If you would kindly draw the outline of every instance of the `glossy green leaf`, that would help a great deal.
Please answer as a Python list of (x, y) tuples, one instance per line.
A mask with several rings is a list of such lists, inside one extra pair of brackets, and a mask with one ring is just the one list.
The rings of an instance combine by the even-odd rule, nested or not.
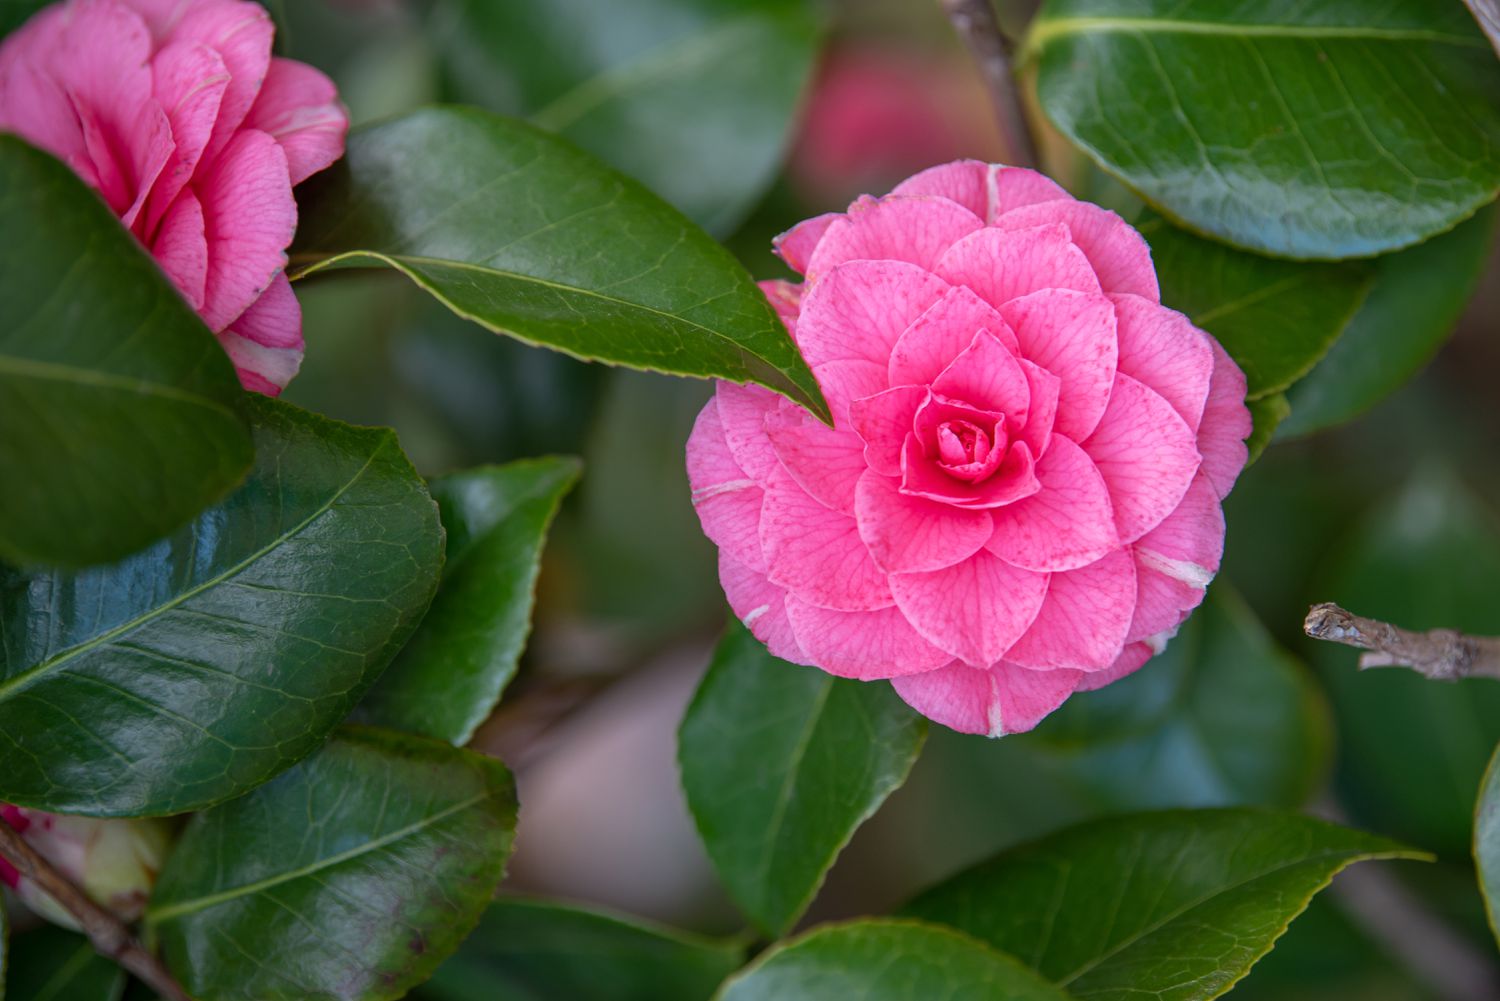
[(502, 897), (487, 911), (478, 928), (419, 992), (424, 1001), (638, 1001), (707, 1001), (717, 986), (744, 962), (745, 950), (741, 943), (705, 939), (631, 918), (558, 902)]
[(1374, 261), (1375, 279), (1369, 296), (1318, 366), (1288, 391), (1291, 414), (1278, 431), (1277, 438), (1291, 438), (1352, 419), (1396, 390), (1426, 365), (1451, 333), (1482, 274), (1494, 241), (1497, 213), (1490, 208), (1451, 231), (1418, 246)]
[(948, 1001), (1067, 1001), (1068, 996), (1016, 961), (948, 928), (906, 920), (878, 919), (823, 926), (789, 942), (776, 945), (724, 985), (714, 1001), (829, 1001), (846, 998), (862, 1001), (914, 1001), (921, 998)]
[(1333, 0), (1311, 4), (1296, 0), (1049, 0), (1028, 35), (1026, 53), (1038, 68), (1037, 95), (1044, 113), (1071, 141), (1175, 221), (1228, 242), (1280, 256), (1328, 259), (1372, 255), (1413, 244), (1450, 228), (1495, 197), (1500, 181), (1500, 62), (1466, 10), (1458, 2)]
[(8, 997), (15, 1001), (118, 1001), (126, 987), (126, 976), (119, 966), (98, 954), (86, 938), (79, 934), (56, 927), (44, 926), (14, 937), (9, 971), (0, 990), (0, 997)]
[(53, 811), (109, 815), (169, 814), (200, 808), (252, 789), (317, 748), (399, 649), (431, 599), (443, 553), (436, 507), (390, 431), (350, 427), (260, 397), (246, 402), (255, 431), (256, 466), (244, 486), (174, 535), (119, 563), (71, 573), (0, 571), (0, 800)]
[(0, 134), (0, 231), (10, 235), (0, 243), (0, 429), (0, 557), (12, 562), (80, 565), (116, 559), (177, 528), (240, 481), (252, 458), (250, 434), (234, 406), (242, 394), (231, 363), (206, 327), (100, 198), (59, 161), (12, 136)]
[(1253, 420), (1253, 430), (1246, 443), (1249, 451), (1249, 462), (1254, 462), (1271, 442), (1279, 426), (1287, 419), (1292, 411), (1286, 393), (1277, 393), (1248, 403), (1248, 407)]
[[(1500, 736), (1500, 684), (1481, 678), (1438, 684), (1406, 669), (1358, 671), (1356, 650), (1319, 642), (1312, 651), (1334, 705), (1340, 738), (1339, 769), (1341, 799), (1356, 821), (1458, 859), (1470, 854), (1474, 803), (1487, 762)], [(1356, 613), (1416, 629), (1447, 627), (1482, 635), (1500, 634), (1500, 520), (1440, 466), (1420, 468), (1410, 483), (1360, 521), (1326, 559), (1310, 599), (1334, 601)]]
[(439, 591), (417, 631), (362, 703), (359, 716), (368, 722), (464, 744), (491, 712), (513, 676), (528, 635), (546, 533), (563, 497), (577, 481), (581, 466), (574, 458), (544, 458), (470, 470), (441, 477), (429, 484), (446, 531), (446, 560)]
[(732, 621), (680, 727), (678, 759), (687, 802), (713, 862), (733, 898), (754, 922), (773, 937), (785, 933), (808, 907), (831, 864), (857, 828), (901, 785), (920, 751), (926, 732), (925, 723), (884, 684), (865, 684), (775, 659), (738, 621)]
[(528, 125), (473, 109), (429, 108), (351, 133), (346, 160), (303, 186), (294, 278), (329, 267), (385, 264), (402, 272), (457, 313), (490, 329), (584, 358), (669, 373), (761, 383), (827, 416), (816, 382), (768, 302), (733, 256), (659, 198), (570, 145)]
[(1481, 892), (1484, 897), (1491, 929), (1500, 942), (1500, 745), (1497, 745), (1482, 782), (1476, 806), (1473, 842), (1473, 853), (1478, 872)]
[(1188, 315), (1195, 324), (1213, 334), (1246, 373), (1248, 397), (1253, 400), (1279, 393), (1309, 372), (1340, 335), (1363, 301), (1370, 283), (1370, 268), (1364, 263), (1317, 264), (1277, 260), (1239, 250), (1193, 235), (1153, 215), (1142, 222), (1139, 229), (1149, 242), (1161, 285), (1163, 303)]
[(811, 73), (820, 23), (811, 0), (508, 0), (448, 0), (437, 5), (436, 30), (460, 98), (498, 112), (530, 116), (535, 123), (574, 142), (657, 192), (711, 232), (726, 235), (740, 222), (774, 177), (789, 137), (798, 100)]
[(145, 919), (172, 970), (190, 993), (204, 1001), (272, 1001), (314, 998), (375, 1000), (398, 998), (430, 975), (474, 927), (497, 887), (514, 838), (516, 802), (512, 777), (499, 761), (426, 738), (371, 728), (341, 728), (321, 751), (257, 791), (192, 818), (162, 873)]
[(1165, 812), (1109, 818), (1085, 824), (1003, 853), (922, 894), (904, 910), (912, 916), (951, 925), (1025, 961), (1072, 996), (1107, 1001), (1202, 1001), (1222, 995), (1234, 985), (1337, 872), (1363, 859), (1425, 857), (1392, 841), (1299, 815), (1237, 809)]

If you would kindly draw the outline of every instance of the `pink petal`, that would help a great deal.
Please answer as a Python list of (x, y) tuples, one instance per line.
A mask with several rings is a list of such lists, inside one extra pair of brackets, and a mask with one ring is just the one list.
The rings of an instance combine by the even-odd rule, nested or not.
[(855, 401), (880, 393), (888, 387), (884, 365), (865, 360), (850, 360), (828, 362), (814, 367), (812, 371), (820, 386), (834, 416), (836, 428), (851, 428), (851, 409)]
[(929, 390), (923, 386), (899, 386), (855, 401), (849, 405), (849, 423), (865, 443), (865, 460), (870, 467), (885, 476), (899, 476), (901, 472), (901, 452), (907, 437), (912, 433), (914, 416), (917, 410), (929, 397)]
[(159, 222), (174, 204), (177, 197), (193, 176), (208, 142), (230, 77), (222, 60), (214, 50), (201, 44), (173, 43), (162, 49), (152, 61), (153, 89), (170, 122), (174, 149), (150, 195), (144, 232), (154, 233)]
[(203, 161), (209, 164), (225, 152), (245, 121), (269, 72), (274, 26), (266, 9), (248, 0), (217, 0), (213, 2), (180, 5), (181, 17), (169, 31), (174, 42), (201, 43), (219, 54), (230, 75)]
[(815, 279), (837, 265), (854, 260), (881, 260), (904, 261), (931, 271), (941, 254), (961, 238), (981, 228), (984, 224), (969, 210), (945, 198), (892, 196), (881, 200), (865, 198), (854, 203), (846, 215), (837, 219), (829, 226), (808, 262), (806, 273), (809, 279)]
[(785, 591), (769, 582), (763, 573), (756, 572), (721, 549), (719, 555), (720, 580), (729, 604), (735, 615), (774, 656), (794, 663), (805, 664), (809, 663), (794, 635), (786, 612)]
[(782, 466), (807, 493), (827, 507), (852, 516), (855, 512), (855, 485), (867, 468), (864, 441), (852, 431), (831, 429), (796, 404), (784, 401), (766, 418), (765, 431)]
[(1116, 214), (1096, 205), (1067, 198), (1034, 204), (1009, 211), (995, 219), (993, 225), (1002, 230), (1016, 230), (1060, 222), (1067, 226), (1073, 241), (1088, 258), (1104, 291), (1135, 294), (1159, 303), (1160, 293), (1149, 247), (1137, 231)]
[(925, 455), (916, 434), (909, 434), (903, 447), (901, 490), (908, 495), (967, 509), (993, 509), (1016, 503), (1038, 492), (1042, 487), (1035, 473), (1034, 460), (1028, 446), (1023, 442), (1012, 443), (994, 474), (980, 482), (967, 482), (950, 476)]
[(987, 227), (955, 243), (940, 259), (934, 273), (951, 284), (967, 286), (1010, 319), (1003, 306), (1016, 298), (1045, 289), (1066, 289), (1097, 294), (1101, 289), (1091, 266), (1081, 250), (1072, 243), (1066, 227), (1057, 225), (1008, 232)]
[(928, 169), (903, 182), (893, 190), (892, 195), (937, 195), (957, 202), (988, 223), (994, 221), (999, 214), (1031, 203), (1070, 198), (1066, 191), (1037, 171), (970, 160), (962, 160)]
[(901, 493), (895, 480), (868, 469), (860, 479), (856, 493), (855, 514), (861, 536), (877, 565), (886, 572), (915, 572), (939, 570), (963, 561), (979, 551), (992, 533), (992, 520), (987, 510), (966, 510)]
[(933, 274), (910, 263), (894, 261), (855, 261), (838, 266), (819, 279), (806, 294), (798, 323), (798, 343), (808, 364), (815, 366), (839, 360), (863, 360), (885, 368), (895, 343), (905, 329), (943, 294), (948, 286)]
[(832, 224), (843, 217), (841, 213), (827, 213), (801, 222), (773, 239), (773, 248), (786, 264), (799, 274), (805, 274), (812, 254), (825, 233)]
[(295, 186), (313, 174), (326, 168), (342, 155), (349, 121), (331, 80), (311, 66), (285, 58), (272, 58), (259, 93), (245, 120), (245, 126), (267, 132), (280, 143), (287, 157), (291, 183)]
[(779, 396), (759, 386), (746, 386), (720, 381), (715, 384), (719, 416), (727, 444), (736, 464), (754, 481), (763, 484), (780, 464), (765, 430), (765, 416), (777, 407)]
[(1127, 676), (1142, 667), (1155, 653), (1151, 646), (1142, 642), (1132, 642), (1126, 646), (1114, 663), (1106, 670), (1084, 674), (1079, 681), (1076, 690), (1080, 692), (1096, 690)]
[(981, 331), (973, 337), (971, 344), (931, 384), (934, 392), (978, 407), (1003, 413), (1008, 422), (1022, 428), (1028, 420), (1030, 401), (1029, 381), (1014, 353), (988, 332)]
[(0, 128), (13, 132), (62, 160), (90, 186), (99, 190), (99, 178), (90, 158), (80, 122), (66, 91), (50, 67), (54, 53), (63, 48), (67, 9), (58, 4), (42, 9), (0, 43)]
[[(850, 611), (874, 610), (894, 604), (885, 574), (878, 569), (860, 538), (856, 519), (820, 504), (783, 472), (768, 482), (761, 512), (760, 535), (771, 582), (785, 588), (806, 602), (828, 608)], [(799, 629), (799, 638), (806, 639)]]
[(958, 732), (1000, 737), (1009, 734), (1028, 731), (1065, 701), (1084, 677), (1080, 672), (1064, 670), (1035, 671), (1002, 662), (991, 669), (977, 669), (958, 664), (911, 677), (892, 679), (893, 686), (902, 699), (923, 715)]
[(304, 352), (300, 306), (285, 274), (278, 274), (267, 290), (240, 315), (227, 329), (218, 333), (218, 338), (233, 362), (246, 389), (275, 396), (288, 384), (300, 368)]
[(1198, 435), (1198, 448), (1203, 457), (1203, 468), (1220, 499), (1227, 495), (1248, 459), (1248, 450), (1244, 442), (1253, 429), (1253, 422), (1244, 402), (1247, 388), (1244, 374), (1217, 342), (1210, 337), (1214, 358), (1214, 369)]
[(764, 491), (736, 462), (726, 441), (718, 397), (710, 399), (698, 416), (686, 446), (686, 463), (693, 503), (705, 533), (719, 548), (757, 572), (765, 573), (767, 566), (760, 542), (759, 532)]
[(285, 156), (272, 137), (257, 131), (242, 131), (234, 137), (209, 175), (195, 187), (203, 209), (209, 256), (209, 263), (202, 316), (213, 331), (222, 330), (244, 311), (285, 267), (287, 260), (285, 250), (292, 240), (297, 216), (285, 165)]
[(1017, 568), (982, 550), (962, 562), (937, 571), (921, 573), (898, 573), (890, 575), (890, 588), (903, 615), (925, 639), (972, 666), (981, 667), (996, 663), (1035, 620), (1047, 590), (1047, 576)]
[(1219, 499), (1205, 473), (1200, 470), (1176, 509), (1132, 546), (1138, 571), (1139, 591), (1135, 619), (1130, 632), (1130, 639), (1143, 639), (1176, 627), (1186, 613), (1201, 602), (1206, 588), (1220, 566), (1225, 536), (1225, 524)]
[(997, 337), (1011, 350), (1019, 350), (1016, 338), (1000, 314), (968, 288), (957, 286), (950, 289), (903, 332), (891, 352), (888, 367), (889, 384), (893, 386), (908, 385), (929, 385), (961, 353), (971, 345), (975, 332), (985, 330)]
[(1060, 435), (1054, 435), (1045, 454), (1036, 462), (1035, 473), (1042, 486), (1036, 494), (994, 511), (995, 531), (985, 548), (1009, 563), (1037, 571), (1073, 570), (1094, 562), (1120, 546), (1108, 489), (1100, 472), (1079, 445)]
[(865, 612), (841, 611), (817, 607), (789, 593), (785, 600), (788, 617), (797, 640), (813, 664), (835, 676), (867, 680), (891, 678), (933, 670), (950, 661), (949, 655), (923, 639), (895, 607)]
[(1106, 410), (1093, 434), (1082, 445), (1107, 483), (1121, 540), (1130, 543), (1151, 530), (1178, 506), (1201, 463), (1192, 432), (1174, 409), (1159, 395), (1128, 375), (1118, 376)]
[(796, 323), (800, 310), (803, 285), (781, 280), (764, 280), (757, 283), (775, 310), (778, 316), (786, 327), (794, 342), (796, 338)]
[(1066, 668), (1090, 671), (1106, 669), (1117, 659), (1123, 648), (1135, 605), (1136, 573), (1130, 552), (1122, 548), (1087, 566), (1050, 575), (1047, 594), (1035, 621), (1024, 635), (1004, 654), (1006, 660), (1031, 668)]
[(1027, 378), (1030, 402), (1030, 409), (1026, 421), (1017, 436), (1028, 445), (1033, 455), (1040, 457), (1044, 453), (1053, 433), (1059, 404), (1061, 379), (1027, 359), (1020, 359), (1020, 365)]
[(1118, 345), (1118, 370), (1150, 387), (1168, 401), (1195, 433), (1200, 424), (1214, 366), (1213, 353), (1209, 338), (1180, 313), (1134, 295), (1111, 295), (1116, 313)]
[(1115, 377), (1118, 351), (1114, 306), (1104, 297), (1059, 289), (1040, 291), (1010, 303), (1001, 310), (1017, 336), (1022, 356), (1057, 376), (1060, 380), (1058, 408), (1053, 430), (1079, 443), (1092, 432), (1105, 409)]
[(192, 190), (184, 190), (161, 219), (151, 251), (160, 266), (195, 310), (202, 310), (208, 263), (208, 254), (202, 208)]

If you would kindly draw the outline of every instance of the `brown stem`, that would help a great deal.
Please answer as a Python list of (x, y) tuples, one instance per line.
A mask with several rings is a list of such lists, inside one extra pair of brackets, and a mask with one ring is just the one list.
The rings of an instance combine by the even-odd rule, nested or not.
[(98, 953), (115, 961), (159, 994), (166, 1001), (193, 1001), (154, 955), (136, 940), (124, 922), (97, 904), (64, 877), (8, 824), (0, 820), (0, 854), (22, 875), (55, 900), (74, 917)]
[(978, 65), (994, 108), (998, 125), (1007, 149), (1009, 164), (1016, 166), (1033, 167), (1038, 163), (1037, 151), (1021, 110), (1017, 85), (1011, 70), (1013, 47), (1001, 29), (989, 0), (941, 0), (944, 10)]
[(1311, 637), (1356, 647), (1368, 651), (1360, 657), (1359, 668), (1405, 666), (1435, 680), (1455, 680), (1468, 677), (1488, 677), (1500, 679), (1500, 637), (1474, 637), (1449, 629), (1436, 629), (1425, 632), (1417, 632), (1353, 614), (1333, 603), (1323, 603), (1311, 607), (1304, 624), (1305, 633)]

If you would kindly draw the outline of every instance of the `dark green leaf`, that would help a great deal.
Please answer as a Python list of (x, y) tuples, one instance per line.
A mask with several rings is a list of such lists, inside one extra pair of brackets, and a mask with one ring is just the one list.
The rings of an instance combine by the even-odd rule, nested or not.
[(713, 233), (723, 235), (733, 230), (770, 182), (780, 162), (799, 97), (810, 75), (820, 25), (809, 0), (612, 0), (451, 0), (439, 6), (439, 37), (460, 97), (498, 112), (530, 116), (535, 123), (568, 138), (658, 193)]
[(904, 781), (923, 744), (926, 724), (884, 684), (864, 684), (777, 660), (737, 621), (732, 621), (680, 727), (678, 756), (686, 798), (713, 862), (734, 899), (756, 924), (774, 937), (785, 933), (807, 908), (835, 858), (861, 823)]
[(431, 599), (441, 561), (441, 531), (435, 506), (390, 431), (354, 428), (258, 397), (246, 403), (255, 429), (256, 467), (242, 488), (175, 534), (121, 563), (74, 572), (0, 572), (0, 800), (48, 810), (106, 815), (168, 814), (196, 809), (244, 792), (288, 767), (320, 745), (399, 649)]
[(1308, 373), (1337, 339), (1363, 301), (1370, 282), (1370, 268), (1362, 263), (1322, 264), (1281, 261), (1238, 250), (1190, 234), (1152, 216), (1140, 225), (1149, 242), (1161, 285), (1163, 303), (1188, 315), (1194, 323), (1214, 335), (1246, 373), (1249, 398), (1253, 400), (1279, 393)]
[(511, 776), (501, 762), (430, 739), (370, 728), (341, 729), (320, 752), (253, 793), (193, 818), (163, 871), (145, 921), (161, 942), (168, 965), (192, 995), (208, 1000), (397, 999), (429, 976), (475, 926), (500, 881), (513, 840), (517, 804)]
[(53, 0), (0, 0), (0, 36), (3, 36), (21, 25), (33, 14), (48, 4)]
[(724, 985), (714, 1001), (830, 1001), (847, 998), (862, 1001), (916, 1001), (921, 998), (948, 1001), (1067, 1001), (1067, 996), (1018, 962), (952, 930), (915, 921), (878, 919), (823, 926), (795, 940), (775, 946)]
[(1204, 1001), (1227, 993), (1335, 874), (1356, 860), (1423, 856), (1392, 841), (1299, 815), (1237, 809), (1163, 812), (1097, 820), (1006, 852), (926, 892), (905, 909), (915, 917), (948, 924), (1015, 955), (1076, 997), (1114, 1001), (1133, 1001), (1144, 996), (1175, 1001)]
[(302, 191), (302, 218), (294, 254), (298, 277), (329, 267), (385, 264), (399, 270), (458, 313), (490, 329), (584, 358), (675, 374), (759, 382), (827, 416), (818, 386), (767, 301), (732, 255), (645, 189), (540, 129), (473, 109), (430, 108), (352, 133), (344, 163), (311, 180)]
[(1485, 901), (1491, 928), (1500, 942), (1500, 745), (1498, 745), (1485, 774), (1476, 806), (1473, 852), (1478, 871), (1481, 891)]
[(1249, 452), (1249, 462), (1254, 462), (1271, 442), (1277, 429), (1288, 417), (1291, 412), (1291, 408), (1285, 393), (1278, 393), (1248, 402), (1248, 408), (1252, 416), (1254, 424), (1252, 433), (1247, 440)]
[[(1341, 800), (1358, 821), (1455, 858), (1469, 857), (1474, 804), (1487, 761), (1500, 736), (1500, 684), (1482, 677), (1441, 685), (1405, 669), (1357, 671), (1357, 651), (1321, 642), (1313, 650), (1339, 719)], [(1313, 598), (1334, 601), (1356, 613), (1416, 629), (1447, 627), (1482, 635), (1500, 634), (1500, 529), (1493, 515), (1444, 469), (1428, 465), (1401, 492), (1358, 524), (1326, 563)]]
[(741, 944), (700, 938), (633, 919), (557, 902), (502, 897), (487, 911), (477, 930), (419, 993), (430, 1001), (707, 1001), (718, 985), (744, 962), (745, 949)]
[(370, 722), (464, 745), (492, 711), (515, 671), (527, 638), (546, 533), (562, 499), (578, 479), (580, 464), (574, 459), (544, 458), (460, 472), (435, 479), (430, 486), (446, 530), (447, 550), (442, 582), (432, 605), (415, 634), (361, 705), (360, 716)]
[(84, 936), (60, 928), (45, 926), (13, 937), (10, 969), (0, 994), (15, 1001), (118, 1001), (125, 988), (127, 979), (119, 966), (98, 954)]
[(1290, 438), (1346, 421), (1365, 411), (1405, 383), (1427, 363), (1450, 334), (1482, 274), (1494, 239), (1496, 211), (1487, 209), (1454, 230), (1411, 249), (1375, 261), (1376, 280), (1367, 299), (1318, 366), (1288, 391), (1292, 414), (1278, 431), (1277, 438)]
[(1500, 0), (1465, 0), (1481, 27), (1489, 38), (1497, 53), (1500, 54)]
[(1372, 255), (1406, 246), (1447, 230), (1495, 197), (1500, 177), (1500, 63), (1467, 11), (1459, 3), (1407, 0), (1372, 5), (1362, 0), (1273, 0), (1251, 5), (1234, 0), (1049, 0), (1027, 39), (1027, 54), (1038, 64), (1037, 95), (1043, 111), (1065, 135), (1166, 214), (1191, 228), (1245, 247), (1288, 257), (1325, 259)]
[(0, 135), (0, 231), (10, 235), (0, 243), (0, 429), (0, 557), (15, 562), (80, 565), (116, 559), (177, 528), (240, 481), (252, 458), (250, 436), (234, 405), (241, 392), (231, 363), (212, 335), (100, 198), (60, 162), (10, 135)]

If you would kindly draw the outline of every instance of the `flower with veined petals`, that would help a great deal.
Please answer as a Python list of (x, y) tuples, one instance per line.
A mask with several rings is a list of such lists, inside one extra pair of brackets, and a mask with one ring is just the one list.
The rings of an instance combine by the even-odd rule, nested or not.
[(921, 172), (886, 195), (802, 223), (777, 240), (778, 252), (806, 281), (762, 283), (831, 404), (833, 428), (764, 389), (720, 383), (687, 442), (689, 479), (704, 531), (720, 548), (720, 577), (732, 609), (777, 657), (861, 680), (888, 679), (912, 707), (955, 730), (996, 735), (1029, 730), (1075, 691), (1098, 688), (1141, 667), (1197, 605), (1220, 562), (1224, 536), (1221, 502), (1248, 458), (1244, 376), (1215, 340), (1162, 303), (1148, 246), (1118, 215), (1072, 197), (1035, 171), (962, 161)]
[(341, 157), (348, 120), (331, 82), (315, 68), (271, 55), (274, 27), (265, 8), (248, 0), (66, 0), (43, 9), (0, 44), (0, 130), (11, 131), (58, 157), (97, 191), (154, 258), (224, 346), (247, 389), (275, 395), (297, 371), (303, 354), (300, 308), (283, 270), (298, 217), (291, 187)]

